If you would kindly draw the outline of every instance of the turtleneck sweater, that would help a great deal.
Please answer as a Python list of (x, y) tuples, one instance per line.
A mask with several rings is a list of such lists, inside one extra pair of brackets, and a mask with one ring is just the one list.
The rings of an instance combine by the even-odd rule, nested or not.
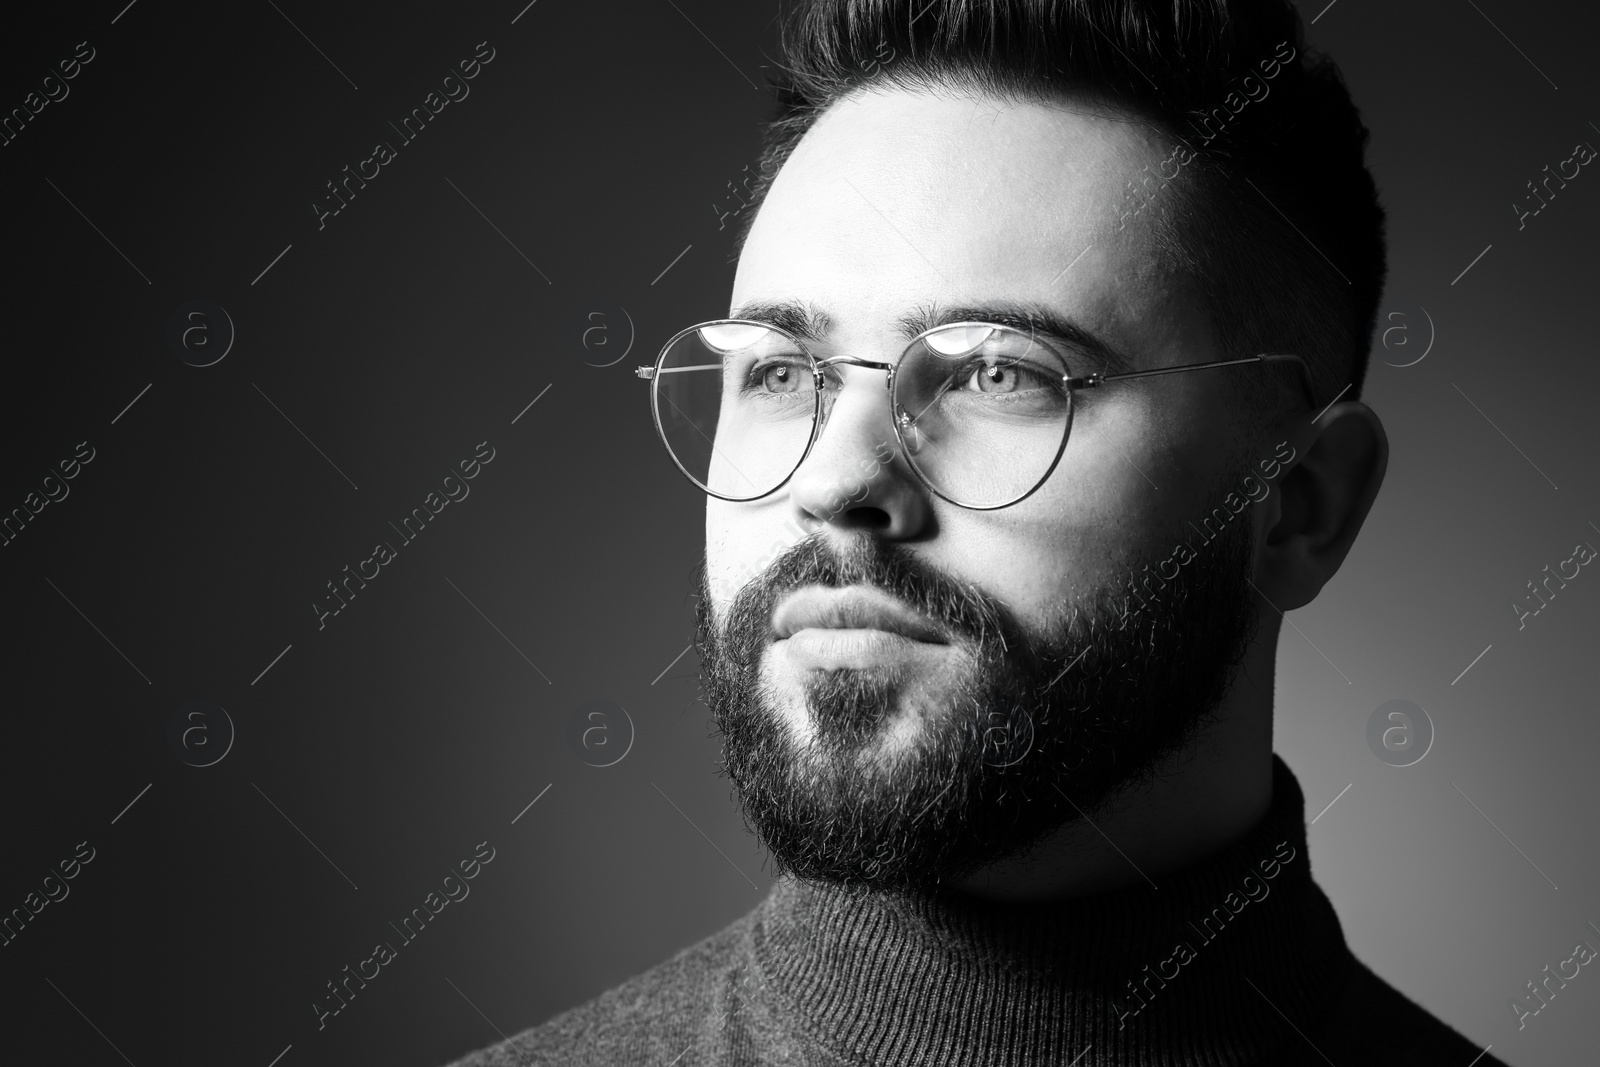
[(525, 1067), (562, 1064), (613, 1067), (740, 1067), (744, 1065), (1001, 1067), (1279, 1067), (1328, 1064), (1334, 1067), (1506, 1067), (1383, 981), (1350, 953), (1332, 905), (1310, 876), (1302, 791), (1286, 765), (1275, 755), (1269, 813), (1245, 836), (1197, 865), (1116, 893), (1044, 902), (1002, 903), (950, 891), (915, 896), (780, 878), (757, 908), (723, 930), (594, 999), (450, 1067)]

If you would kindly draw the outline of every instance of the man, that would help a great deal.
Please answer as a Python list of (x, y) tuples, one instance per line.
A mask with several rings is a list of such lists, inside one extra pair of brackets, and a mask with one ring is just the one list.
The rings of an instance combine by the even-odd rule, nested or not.
[(1310, 878), (1301, 790), (1271, 748), (1275, 651), (1282, 612), (1306, 605), (1338, 569), (1370, 509), (1387, 465), (1385, 431), (1359, 395), (1384, 273), (1383, 214), (1362, 159), (1366, 132), (1332, 63), (1307, 59), (1298, 14), (1276, 0), (808, 0), (785, 22), (779, 114), (768, 130), (759, 211), (746, 216), (730, 317), (680, 332), (640, 376), (650, 378), (657, 425), (675, 463), (709, 498), (700, 612), (705, 698), (724, 737), (728, 777), (780, 875), (768, 899), (732, 926), (596, 999), (460, 1064), (1469, 1064), (1479, 1050), (1351, 957), (1331, 905)]

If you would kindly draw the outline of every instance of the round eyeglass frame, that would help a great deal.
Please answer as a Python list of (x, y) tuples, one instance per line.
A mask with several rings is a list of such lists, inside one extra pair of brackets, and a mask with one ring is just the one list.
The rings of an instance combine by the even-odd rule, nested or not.
[[(1073, 378), (1069, 365), (1060, 352), (1033, 333), (1003, 324), (979, 321), (945, 323), (921, 332), (909, 341), (895, 364), (842, 355), (820, 359), (792, 332), (768, 322), (733, 318), (704, 321), (677, 332), (664, 344), (653, 366), (637, 368), (636, 375), (652, 379), (651, 400), (652, 414), (658, 435), (677, 468), (704, 492), (719, 499), (742, 503), (763, 499), (787, 485), (814, 448), (825, 423), (824, 371), (831, 366), (847, 365), (886, 371), (885, 385), (890, 397), (892, 426), (901, 455), (921, 485), (940, 499), (968, 510), (996, 510), (1016, 504), (1038, 490), (1059, 465), (1069, 436), (1073, 417), (1072, 393), (1074, 386), (1093, 385), (1099, 377)], [(899, 407), (894, 391), (898, 368), (916, 346), (929, 335), (964, 327), (978, 327), (1018, 334), (1056, 357), (1069, 372), (1060, 381), (1069, 402), (1058, 445), (1048, 467), (1033, 485), (1023, 493), (1002, 503), (977, 505), (964, 502), (942, 492), (920, 468), (903, 435), (912, 418)], [(785, 337), (810, 361), (815, 395), (811, 432), (805, 447), (791, 470), (772, 488), (756, 496), (736, 497), (719, 493), (708, 487), (685, 467), (671, 446), (661, 419), (660, 398), (661, 368), (669, 352), (683, 338), (706, 327), (725, 325), (759, 326)]]
[[(789, 331), (765, 321), (726, 318), (698, 323), (674, 334), (663, 347), (653, 366), (636, 367), (635, 376), (652, 381), (652, 414), (659, 437), (675, 465), (694, 484), (709, 495), (735, 503), (763, 499), (785, 486), (809, 455), (824, 423), (821, 408), (824, 393), (818, 373), (829, 366), (846, 365), (885, 370), (892, 411), (894, 406), (893, 388), (897, 364), (891, 364), (846, 356), (819, 359)], [(660, 419), (659, 392), (662, 365), (672, 346), (685, 336), (704, 327), (730, 324), (762, 326), (787, 338), (810, 360), (818, 391), (810, 438), (794, 468), (773, 489), (753, 497), (730, 497), (711, 490), (685, 468), (670, 445)], [(1072, 391), (1114, 382), (1207, 369), (1253, 364), (1286, 366), (1294, 370), (1308, 409), (1317, 410), (1316, 388), (1304, 359), (1296, 354), (1259, 353), (1250, 356), (1115, 373), (1094, 372), (1079, 378), (1068, 373), (1063, 379), (1069, 403), (1061, 440), (1050, 466), (1031, 489), (1010, 501), (994, 505), (968, 505), (942, 493), (918, 468), (903, 438), (902, 413), (891, 421), (901, 453), (919, 482), (940, 499), (970, 510), (996, 510), (1024, 500), (1048, 480), (1063, 456), (1073, 418)], [(1068, 365), (1055, 348), (1017, 327), (994, 322), (967, 321), (942, 324), (924, 331), (911, 339), (901, 357), (925, 337), (941, 330), (963, 326), (978, 326), (1024, 334)], [(1344, 389), (1310, 420), (1315, 424), (1343, 395)]]

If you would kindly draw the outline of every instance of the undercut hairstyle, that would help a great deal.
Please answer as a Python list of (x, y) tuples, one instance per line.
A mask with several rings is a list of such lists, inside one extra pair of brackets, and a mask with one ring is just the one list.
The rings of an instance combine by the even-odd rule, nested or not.
[[(1285, 0), (794, 0), (780, 19), (776, 74), (768, 74), (776, 99), (775, 115), (766, 123), (754, 194), (756, 206), (801, 138), (831, 105), (853, 94), (879, 89), (974, 92), (1007, 101), (1067, 102), (1109, 108), (1113, 117), (1153, 126), (1172, 148), (1163, 164), (1129, 175), (1119, 212), (1148, 212), (1162, 264), (1208, 309), (1219, 358), (1288, 352), (1305, 358), (1319, 405), (1360, 396), (1386, 271), (1383, 209), (1363, 158), (1368, 132), (1333, 61), (1306, 50), (1300, 14)], [(1291, 371), (1240, 372), (1238, 417), (1246, 422), (1304, 399)], [(740, 255), (757, 210), (738, 219), (733, 257)], [(1063, 265), (1080, 250), (1063, 248)]]

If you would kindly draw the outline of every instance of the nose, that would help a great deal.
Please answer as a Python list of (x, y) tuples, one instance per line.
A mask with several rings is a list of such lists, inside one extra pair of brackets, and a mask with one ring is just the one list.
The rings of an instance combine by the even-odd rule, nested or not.
[(791, 480), (790, 501), (801, 524), (811, 531), (828, 525), (839, 529), (866, 530), (888, 539), (903, 540), (922, 536), (932, 523), (931, 499), (902, 454), (893, 429), (891, 403), (880, 369), (845, 365), (832, 371), (844, 384), (825, 388), (817, 440)]

